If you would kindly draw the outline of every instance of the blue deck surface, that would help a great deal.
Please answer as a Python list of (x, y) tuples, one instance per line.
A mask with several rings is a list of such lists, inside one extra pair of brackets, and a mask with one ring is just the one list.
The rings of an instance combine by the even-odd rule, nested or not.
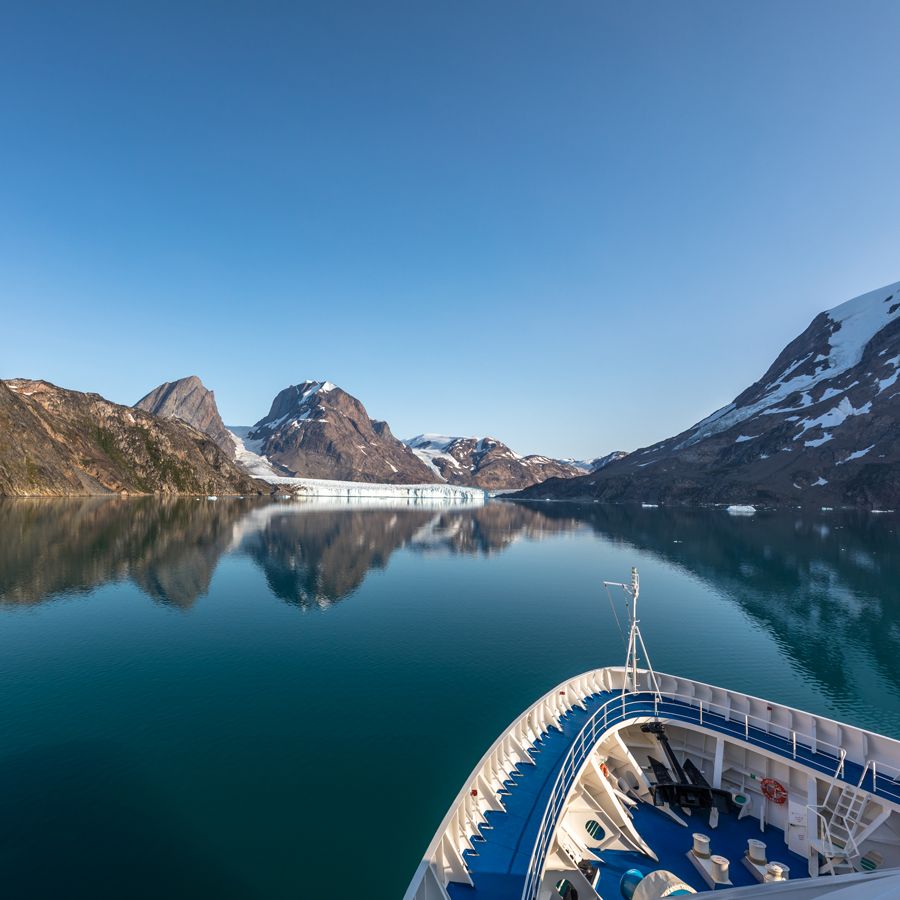
[[(586, 710), (575, 708), (562, 717), (562, 733), (552, 728), (530, 749), (534, 763), (518, 765), (504, 798), (505, 812), (487, 812), (487, 827), (472, 842), (477, 851), (464, 854), (474, 886), (452, 883), (447, 887), (452, 900), (520, 900), (525, 880), (544, 812), (565, 755), (592, 714), (619, 693), (604, 692), (585, 699)], [(660, 868), (668, 869), (699, 890), (707, 888), (685, 855), (691, 845), (691, 832), (697, 830), (712, 836), (711, 851), (732, 860), (731, 880), (737, 885), (757, 883), (740, 862), (750, 837), (760, 837), (758, 820), (749, 816), (739, 822), (734, 816), (722, 815), (717, 829), (709, 830), (707, 817), (695, 815), (687, 830), (645, 803), (635, 810), (635, 827), (660, 858), (659, 865), (639, 854), (603, 850), (600, 882), (608, 898), (618, 897), (618, 877), (629, 868), (638, 868), (645, 872)], [(812, 750), (757, 728), (705, 711), (702, 715), (703, 727), (796, 760), (831, 777), (838, 766), (835, 755)], [(788, 852), (780, 829), (767, 828), (762, 838), (766, 842), (768, 858), (786, 863), (795, 875), (806, 875), (806, 860)], [(677, 700), (665, 700), (658, 706), (658, 718), (701, 724), (698, 708)], [(627, 718), (643, 715), (653, 717), (655, 710), (652, 695), (634, 695), (629, 701)], [(863, 767), (848, 760), (841, 780), (856, 785), (862, 775)], [(900, 797), (900, 784), (882, 783), (875, 792), (896, 802)], [(612, 715), (608, 726), (616, 724)]]
[(561, 718), (562, 732), (552, 729), (543, 735), (531, 751), (534, 764), (519, 764), (511, 782), (506, 782), (510, 794), (503, 798), (506, 812), (487, 812), (488, 828), (482, 830), (483, 840), (473, 840), (477, 855), (468, 852), (464, 855), (475, 887), (453, 883), (447, 887), (451, 898), (490, 898), (494, 900), (520, 900), (530, 860), (545, 808), (564, 757), (590, 715), (615, 694), (601, 693), (584, 700), (587, 711), (575, 708)]
[(708, 813), (683, 816), (689, 825), (686, 829), (651, 805), (641, 804), (634, 811), (634, 823), (639, 833), (659, 857), (659, 864), (638, 853), (606, 850), (599, 853), (603, 861), (600, 867), (601, 875), (597, 888), (606, 900), (620, 898), (619, 881), (626, 870), (635, 868), (646, 874), (657, 869), (664, 869), (672, 872), (699, 892), (710, 890), (686, 855), (692, 844), (692, 833), (696, 830), (709, 836), (711, 852), (726, 857), (730, 862), (729, 878), (736, 887), (757, 884), (757, 880), (741, 862), (749, 837), (765, 841), (768, 860), (786, 864), (791, 869), (791, 877), (805, 877), (808, 873), (808, 860), (789, 851), (780, 829), (769, 826), (761, 834), (758, 819), (748, 816), (739, 821), (735, 815), (721, 813), (717, 828), (709, 829)]

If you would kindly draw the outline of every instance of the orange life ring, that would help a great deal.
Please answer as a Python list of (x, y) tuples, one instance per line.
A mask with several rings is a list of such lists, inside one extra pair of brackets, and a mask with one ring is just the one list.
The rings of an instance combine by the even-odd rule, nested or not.
[(781, 783), (774, 779), (770, 778), (765, 778), (761, 780), (761, 788), (762, 792), (766, 798), (776, 804), (781, 805), (785, 803), (788, 797), (788, 793), (785, 787)]
[(609, 771), (608, 767), (605, 762), (600, 762), (600, 769), (603, 775), (607, 777), (609, 776)]

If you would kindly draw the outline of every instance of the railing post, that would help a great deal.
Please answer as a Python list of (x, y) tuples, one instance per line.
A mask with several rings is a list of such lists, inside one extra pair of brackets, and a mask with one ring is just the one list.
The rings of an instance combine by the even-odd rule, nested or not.
[(658, 712), (659, 696), (656, 694), (654, 694), (654, 718), (658, 718)]
[(792, 747), (793, 757), (796, 761), (797, 755), (797, 738), (796, 731), (792, 731)]
[(872, 766), (872, 783), (873, 793), (877, 791), (877, 781), (876, 766), (876, 762), (873, 760), (871, 764)]
[(703, 723), (703, 702), (701, 699), (699, 702), (699, 722), (701, 726)]
[(745, 738), (749, 741), (749, 714), (745, 714)]

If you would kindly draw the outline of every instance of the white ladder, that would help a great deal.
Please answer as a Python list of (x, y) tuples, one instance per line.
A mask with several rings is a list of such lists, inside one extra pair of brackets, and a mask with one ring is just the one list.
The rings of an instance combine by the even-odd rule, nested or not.
[[(817, 819), (817, 834), (812, 844), (825, 860), (820, 869), (821, 873), (838, 874), (856, 871), (856, 864), (862, 855), (855, 840), (871, 796), (860, 788), (872, 763), (867, 763), (856, 786), (839, 784), (836, 776), (830, 785), (823, 804), (814, 809)], [(833, 798), (833, 805), (828, 805)]]

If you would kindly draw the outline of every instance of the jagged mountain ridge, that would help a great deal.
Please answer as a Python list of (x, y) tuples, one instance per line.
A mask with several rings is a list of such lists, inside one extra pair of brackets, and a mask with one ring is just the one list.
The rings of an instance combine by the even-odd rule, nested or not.
[(220, 448), (230, 455), (235, 451), (233, 438), (220, 416), (213, 392), (205, 387), (198, 376), (193, 375), (170, 382), (165, 382), (150, 392), (134, 404), (135, 408), (141, 409), (163, 418), (178, 418), (210, 436)]
[(196, 494), (257, 493), (269, 487), (247, 476), (208, 436), (179, 420), (161, 419), (144, 411), (112, 403), (99, 396), (64, 389), (43, 381), (15, 379), (0, 383), (0, 496), (71, 496), (116, 493), (143, 494)]
[(430, 466), (440, 480), (453, 484), (480, 487), (487, 490), (500, 490), (521, 489), (553, 477), (572, 478), (583, 473), (578, 465), (538, 455), (520, 456), (502, 442), (492, 437), (475, 438), (455, 437), (431, 434), (423, 434), (406, 441), (407, 446), (426, 464)]
[(582, 474), (592, 473), (598, 471), (611, 463), (624, 458), (629, 454), (626, 451), (618, 450), (605, 455), (589, 460), (562, 459), (564, 460), (557, 460), (562, 463), (572, 465), (579, 469)]
[(386, 422), (371, 419), (360, 401), (332, 383), (325, 381), (307, 381), (284, 389), (273, 400), (269, 413), (252, 427), (245, 441), (259, 454), (298, 477), (390, 484), (427, 484), (439, 481), (433, 471), (392, 434)]
[[(618, 454), (587, 461), (558, 460), (538, 455), (521, 457), (495, 438), (439, 438), (424, 435), (410, 442), (397, 441), (384, 421), (370, 419), (360, 401), (328, 381), (307, 381), (284, 389), (274, 399), (268, 415), (252, 426), (227, 428), (220, 417), (214, 395), (196, 375), (159, 385), (136, 403), (135, 407), (165, 418), (178, 418), (210, 436), (253, 477), (281, 476), (380, 483), (445, 483), (495, 490), (517, 490), (551, 477), (573, 477), (584, 471), (594, 471)], [(435, 450), (425, 439), (439, 440), (447, 446)]]
[(522, 493), (523, 498), (590, 498), (611, 501), (758, 503), (837, 506), (894, 507), (900, 505), (900, 333), (900, 282), (857, 297), (815, 317), (805, 331), (787, 345), (761, 379), (737, 396), (734, 401), (678, 435), (635, 452), (593, 474), (569, 481), (550, 481)]

